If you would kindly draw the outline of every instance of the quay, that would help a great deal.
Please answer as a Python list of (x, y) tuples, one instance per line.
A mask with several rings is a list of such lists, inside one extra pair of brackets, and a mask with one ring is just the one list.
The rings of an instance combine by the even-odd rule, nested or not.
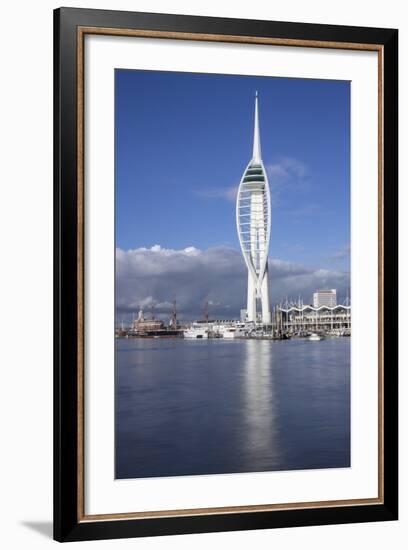
[(175, 338), (198, 339), (220, 338), (227, 339), (238, 338), (247, 339), (282, 340), (293, 338), (306, 338), (312, 335), (319, 335), (321, 339), (325, 337), (342, 337), (351, 335), (351, 305), (321, 306), (317, 307), (310, 305), (292, 305), (287, 307), (277, 306), (272, 309), (272, 321), (266, 324), (259, 320), (255, 322), (244, 320), (219, 320), (207, 318), (184, 324), (178, 323), (174, 313), (169, 324), (165, 325), (163, 321), (155, 319), (145, 319), (142, 310), (130, 327), (125, 328), (122, 323), (121, 328), (116, 330), (116, 337), (137, 338)]

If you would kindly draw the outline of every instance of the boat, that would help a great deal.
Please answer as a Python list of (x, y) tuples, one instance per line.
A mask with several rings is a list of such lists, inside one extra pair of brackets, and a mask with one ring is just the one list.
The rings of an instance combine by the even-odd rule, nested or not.
[(316, 333), (311, 333), (308, 339), (311, 341), (319, 341), (325, 338), (321, 335)]
[(221, 323), (217, 322), (212, 324), (211, 328), (211, 332), (210, 336), (216, 338), (233, 339), (236, 333), (237, 327), (228, 323)]
[(227, 327), (223, 330), (222, 335), (222, 337), (225, 339), (231, 339), (235, 338), (236, 332), (237, 332), (235, 327)]
[(207, 339), (208, 337), (209, 330), (207, 326), (202, 324), (197, 323), (193, 323), (190, 327), (183, 331), (183, 334), (184, 338), (193, 339)]
[(247, 330), (245, 327), (245, 325), (238, 325), (235, 330), (234, 337), (235, 338), (243, 338), (247, 337)]
[(155, 330), (129, 331), (126, 335), (126, 337), (143, 338), (176, 338), (182, 336), (182, 329), (174, 329), (167, 327), (163, 327), (165, 328)]

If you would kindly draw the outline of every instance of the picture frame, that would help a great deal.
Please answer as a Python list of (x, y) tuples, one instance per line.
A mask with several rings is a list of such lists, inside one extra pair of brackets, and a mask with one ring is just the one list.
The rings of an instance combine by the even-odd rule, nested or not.
[[(273, 528), (283, 527), (396, 520), (398, 516), (398, 371), (397, 343), (398, 325), (397, 257), (398, 197), (397, 193), (398, 157), (398, 30), (389, 29), (265, 21), (67, 8), (61, 8), (54, 11), (54, 409), (54, 538), (59, 542), (68, 541)], [(378, 495), (372, 498), (249, 505), (244, 500), (237, 506), (126, 513), (87, 514), (85, 506), (86, 480), (84, 472), (84, 455), (88, 433), (85, 428), (86, 400), (85, 382), (86, 368), (84, 321), (87, 306), (84, 267), (87, 250), (84, 244), (90, 221), (86, 219), (84, 206), (85, 170), (87, 155), (85, 144), (84, 101), (84, 39), (90, 35), (97, 35), (156, 40), (193, 41), (222, 44), (250, 44), (254, 46), (323, 49), (357, 52), (374, 52), (378, 59), (378, 212), (378, 431)]]

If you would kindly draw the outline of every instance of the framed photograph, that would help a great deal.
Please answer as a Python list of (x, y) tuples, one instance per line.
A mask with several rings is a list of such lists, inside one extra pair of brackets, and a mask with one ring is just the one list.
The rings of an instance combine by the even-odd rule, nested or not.
[(55, 214), (54, 539), (65, 541), (390, 520), (397, 516), (397, 30), (63, 8), (54, 13)]

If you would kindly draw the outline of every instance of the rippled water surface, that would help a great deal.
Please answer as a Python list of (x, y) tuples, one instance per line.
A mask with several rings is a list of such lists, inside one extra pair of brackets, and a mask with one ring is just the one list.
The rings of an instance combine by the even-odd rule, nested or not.
[(301, 339), (287, 341), (225, 340), (190, 341), (181, 339), (116, 339), (115, 430), (116, 454), (115, 464), (116, 478), (127, 478), (321, 468), (346, 467), (350, 465), (350, 338), (332, 338), (316, 342)]

